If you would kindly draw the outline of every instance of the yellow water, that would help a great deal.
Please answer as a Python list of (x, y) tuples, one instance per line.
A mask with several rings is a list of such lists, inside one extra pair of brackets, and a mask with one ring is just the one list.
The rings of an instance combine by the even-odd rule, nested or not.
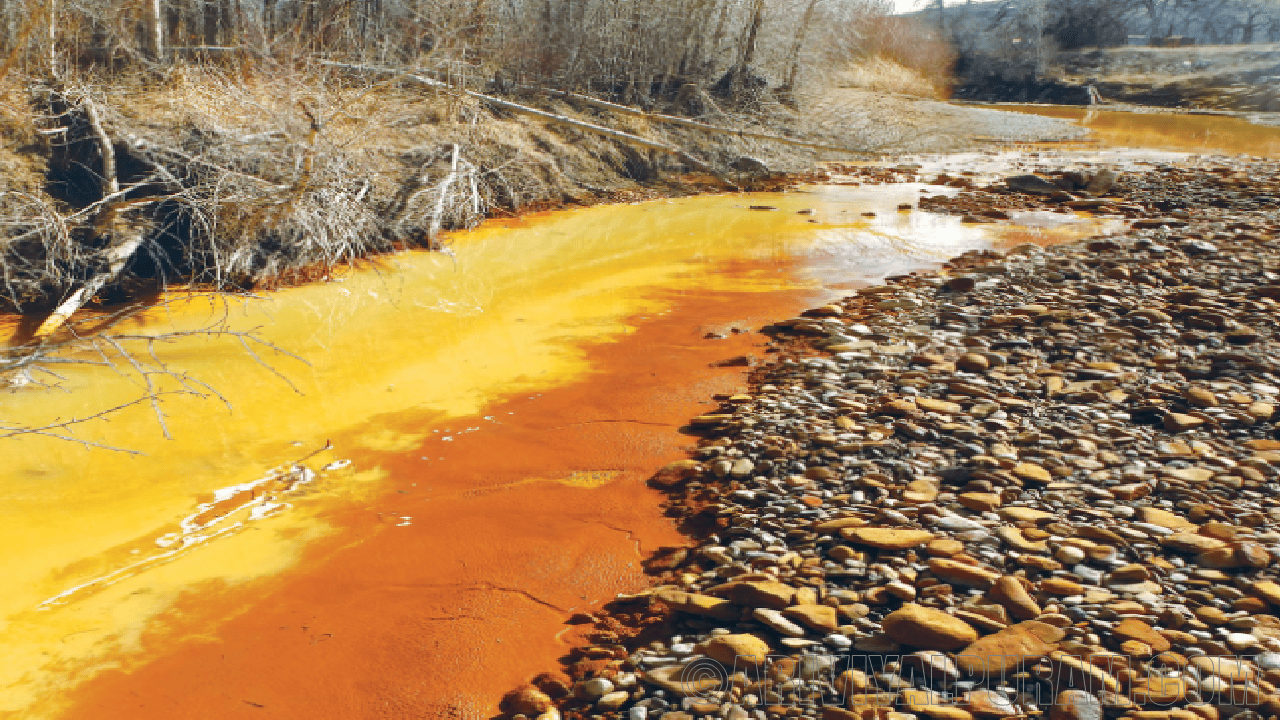
[(1274, 158), (1280, 157), (1280, 127), (1253, 124), (1241, 118), (1210, 115), (1196, 115), (1169, 113), (1136, 113), (1093, 110), (1082, 107), (1013, 104), (999, 107), (1025, 113), (1072, 120), (1093, 131), (1094, 137), (1107, 147), (1142, 148), (1209, 154), (1247, 155)]
[[(369, 495), (380, 478), (376, 468), (322, 468), (358, 446), (383, 451), (412, 448), (429, 431), (459, 432), (448, 419), (479, 414), (492, 399), (553, 387), (588, 371), (582, 342), (628, 334), (645, 317), (661, 313), (680, 288), (765, 292), (801, 287), (825, 294), (829, 287), (914, 269), (999, 239), (1026, 240), (1015, 227), (963, 226), (954, 218), (893, 210), (919, 196), (918, 185), (872, 189), (824, 188), (784, 195), (720, 196), (578, 210), (494, 225), (454, 238), (452, 255), (411, 252), (384, 259), (374, 268), (345, 271), (337, 281), (291, 288), (256, 299), (176, 298), (139, 316), (116, 332), (149, 334), (205, 328), (214, 323), (256, 335), (306, 362), (254, 345), (266, 365), (253, 360), (235, 338), (194, 336), (158, 346), (157, 357), (225, 398), (170, 395), (161, 400), (168, 440), (152, 406), (141, 404), (76, 427), (75, 438), (142, 454), (138, 455), (36, 435), (0, 440), (0, 541), (4, 572), (0, 604), (0, 711), (39, 718), (58, 689), (93, 674), (94, 660), (136, 647), (141, 632), (187, 588), (238, 584), (291, 566), (309, 541), (329, 532), (319, 510)], [(138, 373), (68, 365), (56, 385), (0, 393), (0, 416), (6, 424), (33, 426), (85, 416), (139, 397)], [(413, 436), (388, 430), (379, 420), (408, 411), (437, 419)], [(335, 446), (306, 460), (317, 477), (270, 477), (271, 472), (325, 447), (332, 440)], [(734, 261), (750, 261), (772, 270), (750, 274), (717, 272)], [(1095, 229), (1084, 224), (1047, 232), (1065, 237)], [(577, 476), (569, 480), (587, 488), (609, 479)], [(778, 206), (775, 212), (747, 210), (752, 203)]]

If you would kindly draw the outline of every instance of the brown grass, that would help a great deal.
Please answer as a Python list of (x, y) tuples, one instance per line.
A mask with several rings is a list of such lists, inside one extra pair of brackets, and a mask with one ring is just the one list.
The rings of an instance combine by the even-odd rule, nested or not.
[(853, 29), (856, 39), (848, 63), (839, 80), (841, 85), (929, 98), (945, 98), (949, 96), (956, 55), (950, 45), (931, 28), (915, 20), (893, 17), (868, 17), (858, 21)]

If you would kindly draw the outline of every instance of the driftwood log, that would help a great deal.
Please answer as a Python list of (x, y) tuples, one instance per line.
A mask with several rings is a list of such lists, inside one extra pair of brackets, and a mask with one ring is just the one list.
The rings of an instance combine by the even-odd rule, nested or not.
[(109, 202), (121, 196), (113, 142), (103, 126), (98, 111), (91, 100), (84, 98), (80, 104), (92, 135), (98, 146), (102, 169), (100, 183), (104, 206), (93, 224), (111, 239), (103, 255), (104, 267), (63, 300), (36, 330), (35, 337), (46, 337), (57, 331), (86, 303), (100, 290), (117, 277), (141, 246), (146, 236), (147, 225), (138, 218), (129, 219), (130, 211), (139, 204), (150, 204), (153, 200)]

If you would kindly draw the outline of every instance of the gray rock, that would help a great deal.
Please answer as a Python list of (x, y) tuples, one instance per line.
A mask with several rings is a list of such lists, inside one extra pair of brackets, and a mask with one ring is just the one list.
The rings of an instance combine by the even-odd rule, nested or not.
[(743, 156), (734, 160), (730, 165), (731, 168), (742, 173), (757, 175), (768, 175), (771, 171), (767, 164), (756, 158), (747, 156)]
[(1010, 189), (1020, 192), (1039, 195), (1051, 195), (1061, 192), (1060, 188), (1052, 182), (1038, 176), (1029, 174), (1025, 175), (1016, 175), (1005, 178), (1005, 183)]

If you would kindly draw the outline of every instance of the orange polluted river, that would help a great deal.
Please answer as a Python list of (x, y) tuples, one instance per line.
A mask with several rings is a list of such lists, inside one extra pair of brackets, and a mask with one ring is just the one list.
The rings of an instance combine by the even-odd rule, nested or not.
[[(962, 225), (954, 218), (893, 209), (919, 196), (919, 185), (817, 189), (782, 195), (716, 196), (569, 211), (492, 224), (454, 238), (453, 254), (404, 253), (339, 278), (251, 299), (178, 298), (142, 313), (117, 332), (148, 334), (222, 326), (248, 331), (305, 361), (251, 345), (269, 368), (249, 355), (234, 336), (191, 336), (156, 346), (159, 359), (224, 397), (163, 396), (165, 438), (154, 408), (142, 403), (76, 427), (75, 437), (141, 455), (33, 435), (0, 440), (0, 535), (5, 581), (0, 590), (0, 718), (489, 718), (504, 692), (537, 672), (553, 669), (573, 641), (567, 617), (644, 586), (641, 554), (681, 540), (644, 479), (693, 444), (680, 425), (710, 407), (711, 396), (743, 388), (744, 369), (712, 365), (739, 355), (765, 356), (757, 329), (869, 279), (909, 271), (994, 242), (1050, 241), (1099, 230), (1092, 220), (1045, 229)], [(35, 427), (128, 403), (141, 393), (137, 373), (65, 365), (54, 389), (29, 385), (0, 395), (3, 423)]]

